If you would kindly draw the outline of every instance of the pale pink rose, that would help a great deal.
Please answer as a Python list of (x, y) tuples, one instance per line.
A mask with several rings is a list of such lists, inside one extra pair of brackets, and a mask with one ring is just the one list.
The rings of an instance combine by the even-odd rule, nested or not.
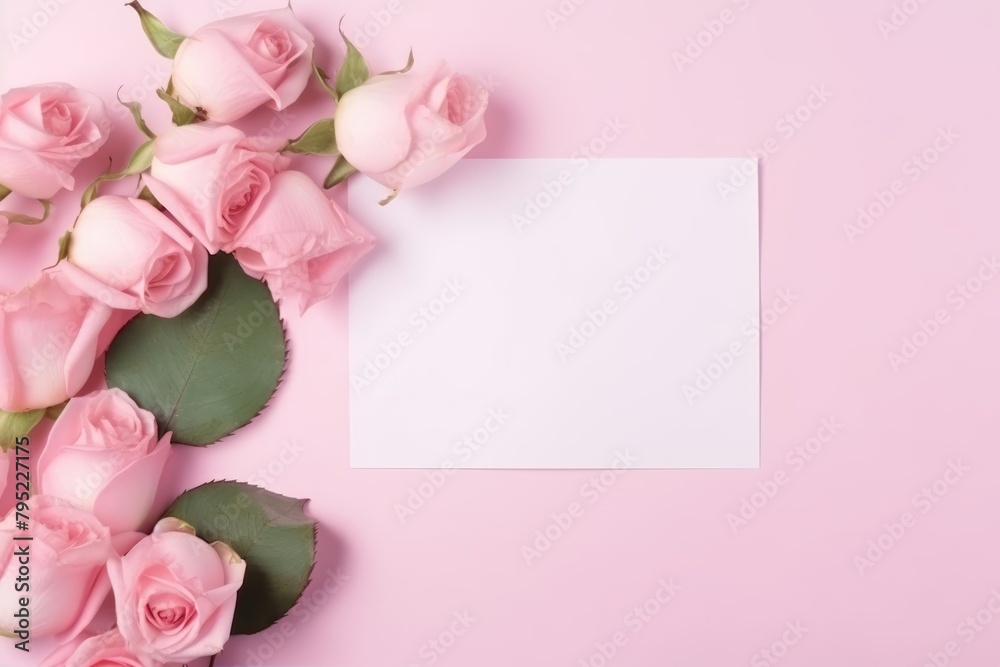
[(427, 71), (411, 70), (405, 73), (380, 75), (349, 91), (341, 98), (335, 113), (335, 129), (338, 148), (351, 165), (369, 177), (394, 190), (416, 187), (441, 175), (486, 137), (484, 117), (488, 101), (487, 89), (467, 76), (453, 73), (442, 63)]
[[(109, 592), (108, 579), (104, 575), (106, 563), (115, 556), (110, 531), (91, 514), (75, 507), (65, 500), (36, 495), (31, 498), (25, 514), (30, 517), (27, 531), (19, 529), (16, 509), (12, 510), (0, 524), (0, 617), (0, 631), (12, 636), (22, 629), (16, 616), (21, 607), (21, 598), (28, 598), (30, 605), (30, 637), (34, 639), (58, 634), (61, 641), (69, 641), (89, 624)], [(30, 548), (30, 591), (19, 587), (18, 576), (25, 546)], [(34, 538), (29, 542), (13, 539), (26, 536)]]
[(113, 560), (107, 564), (115, 598), (118, 627), (131, 649), (158, 660), (184, 662), (219, 653), (229, 638), (235, 611), (237, 593), (243, 582), (246, 564), (231, 548), (220, 542), (209, 544), (194, 535), (192, 528), (173, 518), (160, 520), (150, 535), (141, 541), (119, 561)]
[(284, 109), (298, 98), (305, 88), (312, 73), (313, 36), (296, 18), (289, 7), (228, 18), (204, 26), (182, 42), (173, 60), (172, 83), (178, 99), (190, 108), (203, 110), (209, 119), (225, 123), (235, 121), (265, 103), (275, 110)]
[(322, 189), (302, 172), (286, 171), (276, 175), (272, 181), (270, 193), (264, 199), (254, 219), (240, 238), (234, 255), (248, 274), (266, 281), (275, 299), (284, 299), (300, 314), (319, 301), (329, 296), (354, 263), (374, 246), (374, 238), (324, 193)]
[(3, 495), (8, 485), (11, 473), (10, 470), (10, 454), (4, 453), (0, 450), (0, 496)]
[(137, 310), (162, 317), (175, 317), (193, 304), (207, 287), (207, 251), (173, 221), (146, 201), (119, 196), (103, 196), (96, 199), (83, 209), (72, 232), (67, 260), (63, 267), (64, 274), (81, 291), (114, 308)]
[(43, 661), (39, 667), (164, 667), (163, 663), (153, 660), (130, 649), (119, 631), (115, 628), (101, 635), (94, 636), (80, 635), (75, 640), (60, 647)]
[(230, 126), (206, 122), (173, 128), (157, 137), (154, 144), (154, 156), (150, 176), (143, 178), (151, 191), (184, 228), (212, 253), (232, 250), (234, 243), (257, 211), (261, 201), (269, 192), (271, 180), (277, 172), (287, 168), (289, 159), (276, 153), (262, 150), (240, 130)]
[(0, 410), (19, 411), (49, 407), (63, 402), (82, 388), (93, 370), (96, 357), (105, 350), (130, 313), (123, 311), (116, 311), (77, 290), (63, 275), (61, 265), (46, 271), (32, 284), (18, 292), (0, 296)]
[(63, 498), (92, 513), (115, 534), (140, 529), (147, 520), (161, 475), (170, 452), (170, 433), (159, 439), (153, 414), (140, 408), (124, 391), (115, 388), (98, 391), (88, 396), (72, 398), (52, 427), (37, 463), (35, 476), (42, 494)]
[(7, 233), (9, 226), (9, 220), (4, 215), (0, 214), (0, 244), (3, 241)]
[(81, 160), (94, 154), (107, 140), (112, 125), (103, 101), (94, 94), (63, 83), (50, 83), (10, 90), (0, 98), (0, 184), (17, 193), (31, 198), (49, 198), (61, 189), (74, 189), (74, 179), (71, 174)]

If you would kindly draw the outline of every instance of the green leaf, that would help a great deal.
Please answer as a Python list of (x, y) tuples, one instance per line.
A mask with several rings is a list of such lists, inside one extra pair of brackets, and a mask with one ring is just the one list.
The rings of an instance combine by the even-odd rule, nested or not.
[(118, 180), (143, 173), (151, 166), (154, 154), (154, 141), (150, 139), (138, 147), (123, 170), (118, 172), (103, 174), (93, 181), (84, 192), (81, 202), (81, 208), (85, 207), (97, 196), (99, 185), (104, 182)]
[(300, 154), (323, 155), (338, 155), (333, 118), (327, 118), (315, 122), (297, 138), (288, 142), (284, 150)]
[(357, 171), (341, 154), (335, 162), (333, 167), (324, 181), (324, 188), (329, 189), (345, 180), (351, 175)]
[(0, 184), (0, 200), (2, 200), (12, 193), (12, 190)]
[(187, 37), (169, 30), (157, 17), (143, 8), (137, 0), (133, 0), (125, 5), (133, 8), (139, 15), (142, 28), (149, 40), (160, 55), (173, 59), (180, 45)]
[(181, 519), (194, 527), (198, 537), (210, 543), (219, 541), (228, 545), (246, 561), (247, 567), (244, 582), (238, 594), (233, 629), (234, 634), (254, 634), (269, 627), (284, 617), (304, 593), (315, 563), (316, 523), (303, 512), (306, 501), (285, 497), (248, 484), (230, 481), (215, 481), (189, 490), (176, 499), (163, 516)]
[(125, 102), (120, 98), (120, 88), (117, 96), (118, 102), (130, 110), (131, 114), (136, 125), (149, 139), (155, 139), (155, 134), (153, 133), (145, 122), (142, 116), (142, 108), (140, 102)]
[(167, 104), (171, 111), (172, 115), (172, 121), (175, 125), (180, 126), (191, 124), (202, 120), (206, 120), (206, 115), (198, 110), (191, 109), (169, 94), (163, 89), (157, 89), (157, 96)]
[(276, 305), (266, 285), (246, 275), (232, 256), (220, 253), (210, 258), (208, 288), (199, 300), (179, 316), (167, 319), (141, 313), (122, 329), (107, 352), (106, 377), (109, 386), (124, 389), (140, 406), (155, 414), (161, 434), (173, 431), (173, 442), (198, 446), (209, 445), (245, 426), (264, 408), (278, 386), (286, 362), (286, 341)]
[(335, 85), (335, 95), (338, 102), (344, 94), (368, 80), (370, 73), (367, 63), (360, 52), (346, 36), (342, 29), (343, 17), (340, 23), (340, 33), (347, 47), (347, 53), (344, 61), (337, 75)]
[(43, 213), (41, 217), (35, 217), (17, 213), (0, 211), (0, 216), (5, 217), (11, 223), (15, 223), (29, 225), (39, 224), (45, 221), (50, 215), (52, 204), (50, 200), (41, 200), (40, 198), (39, 202), (43, 207)]
[(381, 74), (402, 74), (407, 72), (413, 67), (414, 63), (414, 57), (413, 52), (411, 47), (407, 63), (403, 69), (397, 70), (384, 72)]
[(46, 409), (38, 409), (20, 412), (12, 412), (0, 411), (0, 450), (6, 452), (16, 446), (17, 439), (26, 436), (41, 420), (45, 416)]
[(328, 94), (336, 98), (337, 94), (335, 88), (331, 87), (329, 83), (329, 78), (324, 69), (318, 66), (315, 59), (315, 50), (314, 48), (312, 64), (314, 74)]

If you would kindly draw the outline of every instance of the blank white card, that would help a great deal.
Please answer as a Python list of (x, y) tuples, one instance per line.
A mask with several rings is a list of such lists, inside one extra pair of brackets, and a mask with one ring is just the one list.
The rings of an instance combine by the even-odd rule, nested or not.
[(349, 300), (352, 468), (752, 468), (759, 464), (759, 320), (758, 197), (756, 176), (733, 180), (733, 173), (751, 171), (742, 159), (496, 159), (463, 161), (439, 182), (404, 193), (386, 207), (377, 205), (386, 189), (364, 178), (351, 179), (349, 212), (378, 237), (378, 246), (350, 277)]

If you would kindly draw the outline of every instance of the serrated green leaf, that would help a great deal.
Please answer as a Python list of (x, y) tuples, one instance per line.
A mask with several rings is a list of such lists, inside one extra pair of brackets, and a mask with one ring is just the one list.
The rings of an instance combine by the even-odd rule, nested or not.
[(220, 253), (210, 258), (208, 288), (199, 300), (179, 316), (167, 319), (145, 314), (139, 315), (123, 328), (107, 351), (106, 378), (109, 386), (124, 389), (140, 406), (155, 414), (161, 434), (172, 431), (175, 443), (202, 446), (212, 444), (249, 423), (265, 406), (278, 386), (286, 362), (286, 341), (276, 305), (266, 285), (246, 275), (232, 255)]
[(43, 207), (43, 213), (41, 217), (36, 217), (18, 213), (0, 211), (0, 215), (6, 218), (9, 223), (13, 223), (29, 225), (39, 224), (45, 221), (50, 215), (52, 204), (50, 200), (44, 200), (40, 199), (39, 202)]
[(315, 155), (334, 155), (338, 154), (334, 126), (334, 119), (326, 118), (315, 122), (297, 138), (288, 142), (284, 150), (300, 154)]
[(342, 182), (357, 171), (342, 155), (339, 155), (333, 167), (324, 181), (324, 188), (329, 189)]
[(133, 0), (125, 5), (133, 8), (139, 15), (142, 28), (151, 43), (159, 54), (168, 58), (174, 58), (180, 45), (187, 37), (169, 30), (161, 20), (143, 8), (137, 0)]
[(195, 528), (197, 536), (208, 542), (220, 541), (228, 545), (247, 562), (245, 581), (239, 590), (232, 634), (253, 634), (266, 629), (285, 616), (304, 593), (315, 563), (316, 523), (303, 512), (306, 501), (282, 496), (248, 484), (229, 481), (216, 481), (189, 490), (176, 499), (163, 516), (181, 519)]
[(172, 115), (172, 121), (175, 125), (180, 126), (191, 124), (206, 119), (199, 112), (186, 106), (163, 89), (157, 89), (157, 96), (167, 104), (171, 111)]
[(368, 65), (360, 52), (346, 36), (342, 29), (343, 17), (340, 23), (340, 33), (347, 48), (347, 53), (335, 80), (335, 94), (338, 102), (344, 94), (368, 80), (370, 73)]
[(156, 135), (152, 132), (142, 117), (142, 108), (140, 102), (126, 102), (121, 99), (119, 90), (117, 97), (120, 104), (128, 108), (138, 129), (150, 139), (155, 139)]
[(20, 412), (8, 412), (0, 410), (0, 450), (6, 452), (15, 446), (19, 438), (26, 436), (41, 420), (45, 415), (46, 409), (38, 409)]
[(84, 192), (81, 201), (81, 208), (86, 207), (97, 195), (100, 184), (104, 182), (118, 180), (131, 176), (141, 174), (151, 166), (154, 154), (154, 141), (151, 139), (138, 147), (123, 170), (118, 172), (103, 174), (93, 181)]
[(407, 64), (402, 69), (384, 72), (381, 74), (402, 74), (407, 72), (413, 67), (414, 63), (414, 57), (412, 47), (411, 49), (408, 58)]

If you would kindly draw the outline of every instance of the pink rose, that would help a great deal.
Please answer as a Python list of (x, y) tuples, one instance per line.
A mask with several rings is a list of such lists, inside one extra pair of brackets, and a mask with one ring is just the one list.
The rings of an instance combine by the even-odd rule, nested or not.
[(9, 227), (9, 219), (0, 213), (0, 244), (4, 239)]
[(141, 541), (119, 561), (113, 560), (108, 563), (108, 570), (114, 592), (119, 629), (132, 649), (161, 661), (185, 662), (220, 652), (229, 638), (235, 611), (237, 593), (243, 582), (246, 564), (231, 548), (220, 542), (209, 544), (194, 535), (191, 526), (171, 517), (157, 523), (152, 534)]
[(97, 356), (102, 353), (123, 324), (128, 313), (114, 313), (110, 308), (73, 288), (62, 274), (62, 266), (44, 271), (36, 282), (16, 293), (0, 296), (0, 410), (21, 411), (57, 405), (78, 392), (90, 376)]
[(210, 119), (226, 123), (235, 121), (266, 102), (275, 110), (283, 109), (295, 101), (303, 91), (312, 73), (313, 36), (298, 20), (289, 8), (232, 17), (206, 25), (182, 42), (173, 60), (172, 81), (178, 99), (190, 108), (204, 110)]
[(239, 239), (234, 255), (249, 275), (266, 280), (275, 299), (288, 299), (300, 314), (317, 302), (329, 296), (354, 263), (374, 246), (374, 238), (335, 203), (304, 173), (286, 170), (272, 179), (271, 191), (261, 204), (256, 216)]
[(138, 407), (128, 395), (119, 389), (109, 389), (71, 399), (53, 426), (38, 461), (35, 474), (41, 493), (70, 500), (80, 508), (91, 512), (115, 534), (139, 529), (145, 522), (152, 507), (157, 486), (170, 452), (170, 436), (158, 438), (155, 418), (151, 413)]
[[(0, 524), (0, 616), (0, 630), (10, 636), (21, 629), (15, 616), (21, 606), (22, 596), (30, 601), (30, 634), (32, 638), (61, 634), (60, 641), (72, 639), (92, 620), (109, 591), (107, 578), (103, 576), (105, 565), (115, 555), (109, 530), (92, 515), (64, 500), (37, 495), (31, 498), (26, 514), (30, 517), (27, 532), (16, 527), (16, 510), (12, 510)], [(16, 588), (23, 556), (19, 555), (27, 543), (30, 550), (30, 592)], [(26, 536), (34, 538), (30, 543), (13, 539)]]
[(277, 172), (287, 167), (289, 159), (276, 153), (258, 150), (243, 132), (233, 127), (211, 123), (201, 123), (173, 128), (155, 139), (151, 176), (144, 177), (146, 184), (157, 199), (169, 210), (185, 229), (212, 253), (232, 250), (233, 244), (256, 213), (261, 201), (269, 193), (271, 180)]
[(113, 629), (104, 634), (96, 636), (81, 636), (71, 642), (60, 647), (43, 661), (39, 667), (161, 667), (162, 663), (153, 660), (130, 649), (117, 629)]
[(371, 178), (394, 190), (415, 187), (440, 176), (486, 137), (484, 117), (488, 101), (488, 91), (468, 76), (453, 73), (442, 63), (428, 72), (410, 71), (405, 73), (378, 75), (343, 95), (335, 112), (335, 129), (338, 148), (351, 165)]
[(10, 454), (4, 453), (0, 450), (0, 496), (2, 496), (7, 488), (10, 475)]
[(74, 189), (74, 179), (71, 174), (81, 160), (94, 154), (107, 140), (112, 125), (102, 100), (93, 94), (64, 83), (51, 83), (9, 90), (0, 100), (0, 184), (17, 193), (32, 198), (49, 198), (63, 188)]
[(83, 209), (72, 232), (67, 262), (63, 267), (64, 274), (81, 291), (114, 308), (137, 310), (163, 317), (176, 316), (194, 303), (207, 287), (207, 253), (203, 247), (187, 235), (170, 219), (146, 201), (118, 196), (104, 196), (96, 199)]

